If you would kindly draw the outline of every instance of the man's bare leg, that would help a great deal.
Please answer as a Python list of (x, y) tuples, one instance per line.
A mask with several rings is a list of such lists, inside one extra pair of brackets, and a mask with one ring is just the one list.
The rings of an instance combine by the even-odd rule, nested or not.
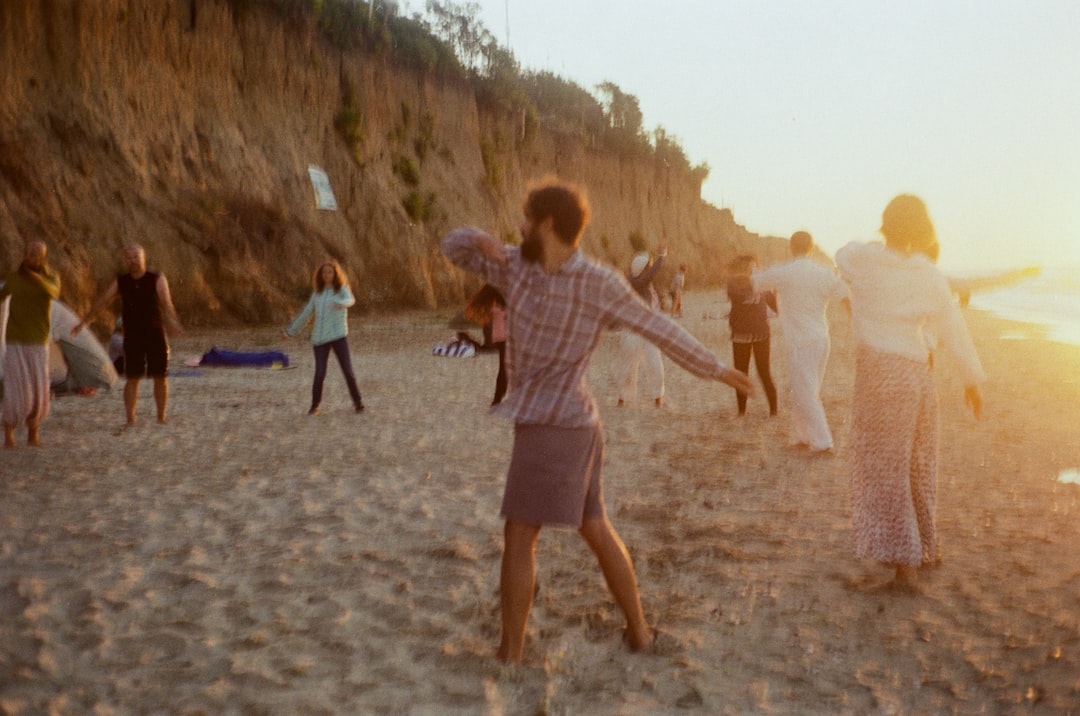
[(502, 561), (500, 583), (500, 594), (502, 621), (502, 634), (497, 656), (500, 661), (519, 664), (522, 660), (526, 627), (532, 604), (535, 585), (535, 550), (541, 526), (507, 520), (504, 529), (504, 551)]
[(166, 376), (155, 376), (153, 379), (154, 393), (154, 398), (156, 406), (158, 423), (163, 424), (167, 422), (167, 417), (168, 385)]
[(636, 652), (646, 652), (653, 646), (654, 634), (645, 621), (635, 571), (629, 554), (621, 539), (606, 517), (586, 519), (580, 529), (580, 533), (596, 556), (608, 587), (625, 616), (627, 624), (627, 637), (630, 648)]
[(16, 448), (15, 437), (15, 426), (5, 423), (3, 424), (4, 436), (4, 448), (11, 449)]
[(136, 407), (138, 396), (140, 379), (128, 377), (126, 381), (124, 389), (124, 400), (127, 423), (128, 426), (135, 426)]
[(31, 446), (41, 446), (40, 436), (39, 423), (27, 423), (27, 444)]

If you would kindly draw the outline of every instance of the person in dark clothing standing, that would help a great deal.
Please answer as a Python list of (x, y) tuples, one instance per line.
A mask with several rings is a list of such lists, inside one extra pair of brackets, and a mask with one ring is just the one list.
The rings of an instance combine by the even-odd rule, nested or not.
[(141, 245), (131, 244), (124, 249), (124, 260), (130, 272), (119, 275), (72, 331), (73, 336), (119, 294), (121, 298), (124, 343), (125, 375), (124, 402), (128, 426), (134, 426), (140, 379), (149, 376), (153, 381), (157, 419), (160, 424), (167, 423), (167, 408), (168, 392), (167, 375), (169, 348), (166, 332), (179, 335), (183, 330), (172, 302), (167, 280), (163, 273), (147, 271), (145, 251)]
[[(753, 268), (759, 263), (754, 255), (743, 255), (735, 258), (729, 266), (729, 276), (727, 291), (731, 304), (729, 319), (732, 337), (734, 368), (748, 375), (752, 355), (769, 404), (770, 416), (777, 415), (777, 392), (770, 373), (770, 329), (768, 321), (768, 309), (779, 313), (775, 291), (754, 292), (750, 277)], [(747, 394), (736, 391), (738, 415), (742, 416), (746, 414)]]
[(499, 291), (489, 284), (485, 284), (470, 300), (464, 311), (465, 317), (481, 323), (484, 339), (483, 343), (478, 350), (485, 352), (498, 352), (499, 360), (494, 396), (491, 405), (495, 406), (502, 402), (508, 387), (508, 368), (506, 358), (506, 342), (508, 336), (505, 299)]

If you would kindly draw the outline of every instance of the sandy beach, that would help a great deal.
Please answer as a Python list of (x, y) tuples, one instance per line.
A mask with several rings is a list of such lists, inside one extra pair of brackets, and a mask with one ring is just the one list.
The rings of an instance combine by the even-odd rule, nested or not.
[[(1059, 481), (1060, 472), (1080, 467), (1080, 348), (1042, 341), (1037, 328), (966, 311), (989, 377), (981, 422), (965, 411), (957, 375), (945, 356), (936, 369), (942, 420), (938, 523), (944, 563), (923, 574), (917, 595), (883, 590), (889, 570), (851, 555), (847, 448), (854, 357), (850, 326), (839, 310), (833, 316), (833, 351), (823, 395), (838, 447), (831, 456), (814, 456), (790, 446), (783, 389), (779, 417), (770, 420), (760, 395), (740, 421), (731, 389), (700, 381), (667, 362), (667, 406), (658, 410), (647, 401), (615, 408), (616, 335), (605, 337), (589, 372), (607, 435), (605, 491), (610, 516), (634, 556), (647, 615), (666, 635), (656, 655), (634, 656), (622, 646), (622, 620), (586, 547), (574, 532), (546, 530), (540, 538), (538, 587), (523, 667), (502, 666), (493, 657), (499, 626), (497, 583), (502, 535), (498, 512), (512, 426), (487, 414), (496, 368), (495, 356), (460, 359), (431, 356), (431, 347), (453, 335), (451, 310), (352, 317), (350, 341), (367, 411), (354, 415), (336, 364), (331, 363), (321, 415), (307, 416), (313, 357), (305, 340), (281, 344), (275, 326), (239, 331), (192, 330), (174, 342), (170, 425), (154, 424), (150, 386), (144, 383), (138, 427), (124, 430), (121, 386), (93, 397), (58, 397), (41, 433), (46, 446), (0, 453), (0, 714), (743, 714), (1080, 713), (1080, 485)], [(725, 299), (720, 292), (690, 292), (683, 325), (730, 361)], [(186, 368), (181, 361), (216, 346), (236, 350), (286, 349), (290, 369)], [(773, 368), (782, 390), (787, 380), (776, 326)]]

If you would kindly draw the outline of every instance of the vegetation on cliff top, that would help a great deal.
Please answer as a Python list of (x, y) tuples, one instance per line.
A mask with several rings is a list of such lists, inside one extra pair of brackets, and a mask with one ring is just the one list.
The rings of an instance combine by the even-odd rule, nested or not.
[[(145, 243), (155, 267), (169, 274), (179, 312), (191, 326), (282, 321), (308, 293), (305, 265), (319, 255), (345, 264), (364, 308), (456, 305), (475, 288), (475, 279), (455, 270), (438, 251), (437, 237), (460, 222), (480, 222), (509, 243), (518, 236), (518, 195), (531, 178), (551, 171), (586, 185), (597, 209), (583, 248), (601, 260), (621, 266), (646, 237), (661, 237), (695, 267), (694, 286), (716, 285), (729, 255), (765, 244), (699, 196), (708, 167), (691, 167), (678, 143), (661, 127), (645, 133), (637, 99), (610, 81), (587, 90), (549, 72), (525, 72), (475, 19), (476, 7), (430, 3), (425, 17), (400, 18), (392, 6), (343, 0), (228, 0), (144, 4), (138, 13), (126, 12), (126, 0), (92, 3), (85, 12), (56, 14), (33, 0), (0, 3), (0, 55), (11, 70), (0, 107), (6, 119), (0, 141), (0, 263), (17, 260), (27, 236), (47, 240), (70, 306), (84, 308), (114, 274), (118, 247), (133, 239)], [(307, 170), (312, 163), (324, 169), (338, 192), (338, 211), (322, 212), (312, 205)], [(55, 52), (36, 52), (35, 37), (45, 27), (56, 39)]]
[(479, 102), (491, 108), (522, 115), (526, 135), (539, 124), (582, 138), (590, 146), (642, 161), (651, 158), (692, 177), (700, 187), (710, 171), (706, 163), (692, 165), (677, 140), (660, 125), (650, 132), (645, 130), (638, 99), (609, 80), (596, 87), (599, 97), (568, 79), (549, 72), (523, 69), (514, 57), (477, 18), (478, 6), (473, 3), (426, 1), (426, 14), (414, 13), (412, 17), (401, 17), (396, 3), (379, 0), (229, 0), (237, 13), (255, 5), (266, 6), (293, 21), (313, 22), (330, 42), (341, 48), (384, 53), (402, 65), (472, 85)]

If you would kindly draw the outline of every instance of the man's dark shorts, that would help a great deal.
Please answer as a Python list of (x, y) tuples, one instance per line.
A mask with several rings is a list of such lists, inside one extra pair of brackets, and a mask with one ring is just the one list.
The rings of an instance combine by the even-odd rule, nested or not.
[(515, 426), (513, 450), (500, 514), (507, 520), (537, 525), (559, 525), (581, 528), (583, 519), (604, 517), (605, 513), (601, 480), (604, 446), (603, 434), (600, 425), (583, 428), (564, 428), (548, 426), (519, 424)]
[(124, 338), (124, 352), (125, 376), (129, 378), (156, 377), (162, 377), (167, 375), (169, 352), (168, 342), (163, 333), (144, 337), (127, 333)]

